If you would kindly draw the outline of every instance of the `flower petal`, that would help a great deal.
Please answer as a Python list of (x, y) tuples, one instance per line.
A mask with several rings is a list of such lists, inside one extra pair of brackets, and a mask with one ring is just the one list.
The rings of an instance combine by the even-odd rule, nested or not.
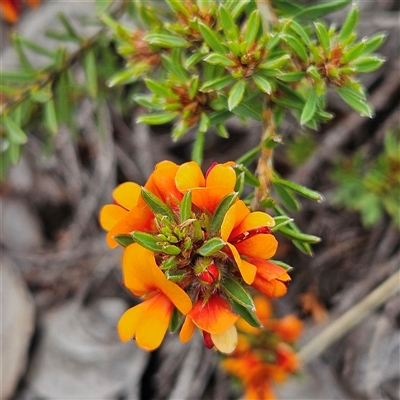
[(128, 212), (125, 208), (119, 206), (114, 204), (109, 204), (102, 207), (100, 211), (100, 216), (99, 218), (101, 227), (107, 231), (111, 230), (116, 224), (127, 216)]
[(113, 197), (117, 203), (129, 211), (138, 204), (139, 199), (141, 191), (141, 187), (137, 184), (133, 182), (125, 182), (114, 189), (113, 193)]
[(251, 263), (246, 261), (246, 260), (241, 259), (240, 255), (235, 246), (229, 243), (226, 244), (229, 248), (234, 258), (243, 279), (247, 284), (252, 284), (256, 275), (257, 270), (256, 266)]
[(218, 334), (211, 334), (211, 338), (216, 348), (222, 353), (229, 354), (233, 352), (237, 346), (238, 340), (237, 330), (235, 325), (232, 325), (230, 328), (223, 332)]
[(250, 212), (248, 208), (242, 200), (239, 200), (230, 207), (225, 216), (221, 226), (221, 238), (225, 241), (227, 241), (232, 232), (237, 226), (241, 224), (241, 223)]
[(202, 210), (207, 210), (211, 214), (213, 214), (216, 208), (222, 199), (228, 194), (234, 192), (228, 188), (224, 187), (212, 187), (208, 188), (192, 188), (192, 202), (198, 207)]
[(222, 298), (217, 294), (213, 294), (204, 305), (203, 302), (204, 299), (199, 299), (188, 315), (192, 318), (193, 322), (201, 329), (212, 334), (222, 333), (232, 326), (238, 318), (238, 315), (233, 313), (227, 301)]
[(113, 237), (114, 236), (120, 234), (127, 234), (135, 230), (144, 231), (151, 231), (153, 227), (154, 223), (154, 215), (150, 209), (145, 205), (138, 205), (130, 210), (128, 214), (112, 228), (109, 232), (107, 236), (107, 242), (109, 247), (113, 248), (117, 246), (117, 243)]
[(142, 316), (147, 309), (148, 305), (147, 301), (142, 303), (127, 310), (121, 317), (118, 323), (118, 327), (117, 327), (119, 335), (122, 341), (127, 342), (134, 337), (137, 327)]
[(205, 181), (204, 176), (199, 165), (196, 162), (192, 161), (181, 165), (178, 170), (175, 177), (175, 182), (178, 189), (181, 193), (185, 193), (187, 190), (198, 187), (205, 187)]
[(255, 228), (266, 226), (271, 227), (275, 225), (275, 220), (269, 215), (263, 212), (257, 211), (248, 214), (243, 220), (240, 224), (235, 227), (231, 234), (231, 238), (233, 238), (244, 232), (248, 231)]
[(159, 293), (147, 301), (148, 305), (145, 313), (143, 313), (137, 326), (135, 335), (138, 346), (146, 350), (151, 351), (159, 347), (163, 339), (168, 328), (174, 307), (171, 301), (162, 293)]
[(153, 173), (152, 177), (157, 188), (159, 194), (162, 201), (172, 206), (176, 205), (177, 201), (181, 200), (183, 196), (181, 192), (177, 189), (175, 181), (175, 177), (179, 168), (178, 165), (170, 161), (164, 161), (157, 164)]
[(221, 165), (223, 164), (218, 164), (210, 170), (206, 180), (206, 187), (223, 187), (227, 188), (229, 192), (233, 192), (236, 184), (236, 174), (233, 168), (229, 166)]
[(239, 253), (251, 257), (257, 257), (263, 259), (267, 259), (272, 257), (275, 253), (277, 249), (278, 243), (275, 237), (271, 234), (258, 234), (243, 241), (239, 243), (235, 244), (235, 246)]
[(182, 326), (179, 336), (180, 340), (184, 343), (187, 343), (192, 337), (194, 333), (196, 326), (193, 321), (189, 316), (187, 316)]

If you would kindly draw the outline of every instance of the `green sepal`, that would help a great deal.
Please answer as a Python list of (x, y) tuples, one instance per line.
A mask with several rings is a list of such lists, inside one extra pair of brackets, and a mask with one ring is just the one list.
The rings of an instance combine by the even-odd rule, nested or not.
[(175, 257), (171, 257), (163, 261), (162, 262), (160, 265), (160, 269), (164, 271), (166, 271), (176, 267), (178, 264), (178, 262)]
[(239, 105), (239, 104), (242, 100), (245, 92), (246, 86), (246, 82), (243, 80), (238, 80), (232, 87), (229, 92), (228, 99), (228, 107), (229, 111), (231, 111)]
[(257, 328), (261, 328), (263, 326), (262, 325), (259, 320), (255, 313), (251, 310), (235, 302), (233, 302), (233, 307), (234, 311), (238, 314), (247, 322), (252, 326)]
[(166, 273), (165, 275), (167, 279), (173, 282), (179, 282), (183, 280), (186, 276), (187, 274), (186, 272), (176, 271), (174, 272), (170, 271), (166, 271)]
[(178, 330), (182, 323), (184, 317), (182, 313), (175, 307), (173, 312), (171, 318), (169, 326), (169, 331), (172, 333), (176, 332)]
[(189, 190), (188, 190), (183, 197), (180, 206), (180, 221), (181, 223), (191, 218), (192, 195), (192, 192)]
[(210, 230), (211, 234), (217, 233), (221, 226), (226, 213), (235, 200), (237, 196), (237, 192), (234, 192), (227, 195), (221, 200), (216, 209), (211, 219), (210, 224)]
[(211, 256), (220, 250), (226, 245), (225, 241), (218, 237), (213, 237), (204, 243), (197, 251), (197, 253), (203, 256)]
[(235, 190), (236, 193), (237, 191), (239, 198), (243, 192), (245, 183), (245, 174), (244, 172), (240, 172), (237, 176), (236, 182), (234, 190)]
[(175, 219), (174, 215), (171, 209), (157, 197), (147, 189), (143, 187), (142, 186), (141, 194), (142, 198), (153, 212), (155, 214), (160, 214), (167, 217), (170, 221), (174, 221)]
[(236, 280), (226, 276), (221, 283), (221, 286), (229, 297), (237, 303), (246, 308), (251, 310), (255, 310), (253, 299), (249, 292), (243, 288), (243, 286), (238, 282)]
[(119, 235), (112, 236), (120, 246), (125, 247), (129, 246), (130, 244), (135, 243), (135, 241), (130, 234), (119, 234)]
[(189, 43), (184, 39), (180, 37), (167, 34), (152, 33), (145, 36), (144, 40), (146, 40), (149, 44), (154, 45), (165, 48), (176, 48), (187, 47)]
[(166, 254), (171, 255), (177, 255), (181, 253), (181, 249), (178, 247), (174, 245), (162, 245), (161, 249), (163, 250), (160, 250)]

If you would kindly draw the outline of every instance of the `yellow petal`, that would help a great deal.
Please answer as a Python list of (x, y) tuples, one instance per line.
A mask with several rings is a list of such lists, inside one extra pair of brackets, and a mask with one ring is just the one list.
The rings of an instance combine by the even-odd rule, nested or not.
[(190, 298), (185, 291), (176, 284), (166, 279), (166, 278), (160, 269), (157, 266), (159, 273), (157, 273), (157, 279), (154, 275), (154, 280), (158, 289), (168, 297), (171, 301), (178, 309), (182, 314), (186, 315), (190, 311), (192, 307), (192, 303)]
[(145, 302), (149, 303), (145, 313), (143, 313), (137, 326), (135, 335), (138, 346), (146, 350), (151, 351), (159, 347), (163, 339), (168, 328), (174, 307), (171, 301), (162, 293), (159, 293)]
[(175, 177), (175, 182), (178, 189), (181, 193), (185, 193), (188, 190), (197, 187), (205, 187), (205, 181), (204, 176), (199, 166), (196, 162), (192, 161), (182, 164), (179, 168)]
[(243, 279), (247, 284), (252, 284), (255, 278), (257, 270), (256, 266), (250, 263), (245, 260), (241, 259), (240, 255), (236, 247), (229, 243), (227, 243), (227, 245), (231, 251)]
[(228, 354), (232, 353), (235, 349), (237, 345), (238, 339), (237, 330), (234, 324), (229, 329), (224, 332), (217, 334), (211, 334), (211, 338), (215, 346), (219, 351), (223, 353)]
[(144, 302), (129, 309), (123, 314), (118, 323), (118, 327), (117, 327), (119, 335), (122, 341), (126, 342), (133, 338), (135, 334), (138, 324), (143, 314), (147, 309), (148, 303)]
[(117, 203), (126, 209), (130, 210), (138, 204), (138, 200), (141, 192), (141, 187), (137, 184), (133, 182), (125, 182), (114, 189), (113, 193), (113, 197)]
[(111, 230), (117, 223), (127, 216), (128, 212), (126, 209), (114, 204), (109, 204), (102, 207), (100, 211), (100, 216), (99, 218), (101, 227), (107, 231)]
[(192, 320), (189, 316), (187, 316), (182, 326), (179, 336), (180, 340), (184, 343), (187, 343), (192, 337), (196, 327)]
[(218, 164), (212, 168), (208, 175), (206, 179), (206, 187), (223, 187), (228, 188), (229, 192), (233, 192), (236, 184), (236, 174), (233, 168), (228, 166), (220, 165), (222, 164)]
[(275, 220), (269, 215), (263, 212), (256, 211), (248, 214), (238, 226), (236, 226), (231, 235), (231, 239), (238, 235), (242, 233), (250, 230), (256, 228), (265, 226), (269, 227), (273, 227), (275, 224)]
[(239, 200), (230, 207), (225, 216), (222, 223), (221, 228), (221, 238), (225, 241), (227, 241), (232, 232), (245, 218), (250, 212), (248, 208), (242, 200)]
[(183, 196), (181, 192), (177, 188), (175, 182), (175, 177), (179, 167), (178, 165), (170, 161), (165, 161), (158, 164), (157, 165), (152, 175), (154, 182), (159, 194), (162, 201), (174, 207), (177, 203), (177, 202), (181, 200)]
[(236, 248), (240, 254), (253, 257), (257, 257), (263, 259), (268, 259), (272, 257), (275, 253), (277, 249), (278, 243), (274, 236), (270, 234), (259, 234), (245, 240), (242, 242), (235, 244)]

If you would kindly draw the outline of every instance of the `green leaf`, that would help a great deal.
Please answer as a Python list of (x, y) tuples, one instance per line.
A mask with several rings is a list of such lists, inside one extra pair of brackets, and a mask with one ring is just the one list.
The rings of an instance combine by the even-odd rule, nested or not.
[(275, 260), (271, 259), (269, 261), (274, 264), (277, 265), (282, 268), (285, 269), (286, 272), (289, 272), (294, 268), (292, 267), (286, 263), (283, 262), (279, 260)]
[(308, 7), (301, 7), (301, 11), (298, 12), (294, 17), (301, 17), (313, 20), (321, 17), (338, 10), (342, 8), (351, 3), (352, 0), (330, 0), (330, 1), (319, 3), (315, 5)]
[(84, 40), (76, 33), (76, 32), (70, 23), (65, 15), (61, 13), (59, 13), (58, 16), (59, 21), (61, 22), (70, 40), (73, 41), (80, 43)]
[(136, 75), (133, 67), (129, 67), (129, 68), (124, 69), (117, 72), (113, 75), (107, 81), (107, 86), (109, 87), (113, 87), (117, 85), (124, 84), (132, 83), (138, 79), (138, 76)]
[(204, 56), (205, 55), (201, 52), (194, 52), (193, 54), (186, 59), (185, 59), (184, 63), (184, 67), (187, 69), (191, 68), (193, 66), (199, 62), (203, 60)]
[(260, 70), (261, 69), (270, 69), (272, 70), (277, 69), (281, 67), (287, 63), (291, 58), (289, 54), (284, 54), (284, 55), (277, 57), (269, 59), (259, 65)]
[(308, 94), (307, 100), (305, 104), (301, 114), (300, 121), (301, 125), (303, 125), (310, 121), (314, 116), (316, 111), (317, 107), (318, 96), (313, 87)]
[(180, 206), (180, 221), (181, 223), (191, 218), (192, 197), (192, 193), (189, 189), (183, 197)]
[(283, 186), (277, 183), (273, 183), (273, 186), (284, 207), (291, 211), (297, 211), (300, 209), (300, 205), (298, 201), (293, 195), (290, 191), (289, 191)]
[(226, 56), (222, 54), (218, 53), (211, 53), (203, 59), (207, 62), (213, 64), (220, 65), (226, 67), (235, 66), (236, 64), (233, 60)]
[(223, 248), (226, 244), (227, 243), (220, 238), (218, 237), (213, 237), (204, 243), (197, 251), (197, 253), (203, 256), (210, 256), (214, 254)]
[(169, 326), (169, 331), (172, 333), (176, 332), (178, 330), (182, 323), (183, 319), (183, 314), (179, 312), (179, 310), (175, 307), (173, 312), (171, 318)]
[(298, 193), (303, 196), (319, 202), (323, 202), (323, 197), (320, 193), (295, 183), (281, 178), (274, 174), (274, 175), (271, 179), (272, 183), (277, 183), (290, 189)]
[(278, 230), (282, 227), (289, 224), (293, 221), (293, 219), (286, 216), (287, 217), (282, 216), (281, 216), (274, 217), (274, 219), (276, 224), (271, 228), (272, 232), (274, 232)]
[(216, 209), (211, 219), (210, 224), (210, 230), (211, 234), (213, 234), (217, 233), (221, 226), (226, 213), (235, 200), (237, 196), (237, 192), (234, 192), (227, 195), (221, 200)]
[(385, 60), (384, 58), (377, 56), (366, 56), (358, 58), (352, 63), (352, 65), (355, 69), (357, 73), (366, 73), (374, 71), (381, 67)]
[(259, 187), (260, 185), (260, 183), (257, 177), (253, 174), (242, 164), (237, 164), (234, 168), (239, 171), (244, 172), (245, 176), (245, 183), (253, 187)]
[(320, 242), (321, 240), (320, 238), (316, 236), (303, 233), (296, 232), (289, 227), (287, 226), (283, 227), (283, 226), (277, 230), (281, 233), (291, 239), (294, 239), (298, 241), (308, 243), (315, 244)]
[(203, 112), (200, 117), (199, 126), (198, 130), (203, 133), (207, 132), (210, 126), (210, 120), (206, 113)]
[(250, 15), (248, 18), (247, 23), (246, 29), (244, 35), (244, 39), (247, 43), (246, 49), (249, 49), (251, 45), (255, 42), (261, 24), (261, 20), (260, 13), (258, 10), (254, 10)]
[(3, 115), (3, 121), (6, 131), (8, 135), (7, 136), (11, 144), (21, 144), (26, 143), (28, 138), (24, 132), (17, 123), (13, 121), (9, 116), (5, 115)]
[(256, 74), (252, 76), (254, 82), (259, 89), (265, 93), (270, 95), (272, 91), (272, 86), (269, 80), (263, 77), (264, 76), (256, 75)]
[(310, 37), (304, 28), (299, 23), (292, 19), (289, 22), (290, 29), (292, 29), (298, 35), (299, 35), (303, 42), (307, 45), (308, 45), (311, 43), (311, 39)]
[(225, 76), (214, 79), (210, 81), (206, 81), (202, 86), (200, 89), (201, 92), (205, 92), (218, 91), (224, 88), (232, 82), (234, 81), (234, 80), (231, 75), (227, 75), (229, 76)]
[(387, 35), (386, 33), (379, 33), (377, 34), (372, 36), (368, 38), (364, 41), (365, 46), (363, 54), (368, 54), (374, 51), (381, 46), (381, 45), (384, 41), (386, 39)]
[(365, 97), (364, 93), (361, 93), (350, 87), (337, 87), (336, 89), (341, 98), (352, 108), (363, 116), (366, 116), (372, 118), (373, 116), (373, 112), (371, 108), (368, 104)]
[(162, 252), (163, 250), (159, 243), (159, 239), (147, 233), (139, 231), (133, 231), (132, 233), (131, 231), (131, 236), (136, 243), (145, 248), (154, 252)]
[(180, 37), (167, 34), (164, 34), (152, 33), (145, 36), (144, 40), (146, 40), (149, 44), (167, 48), (176, 48), (187, 47), (189, 44), (186, 40)]
[(181, 249), (178, 247), (174, 245), (164, 245), (166, 246), (162, 246), (162, 252), (169, 255), (177, 255), (181, 253)]
[(237, 158), (236, 163), (240, 165), (249, 166), (258, 156), (260, 152), (260, 146), (257, 146), (255, 147), (244, 154), (238, 159)]
[(218, 136), (219, 136), (226, 139), (229, 138), (229, 133), (224, 124), (220, 123), (219, 123), (215, 125), (215, 128), (217, 132)]
[(49, 130), (51, 134), (55, 135), (58, 131), (58, 125), (56, 113), (55, 104), (53, 99), (48, 100), (44, 105), (44, 121), (47, 128)]
[(306, 74), (302, 71), (297, 71), (295, 72), (283, 73), (278, 76), (277, 78), (282, 81), (285, 82), (299, 82), (305, 75)]
[(350, 49), (345, 51), (340, 61), (342, 64), (346, 64), (356, 59), (364, 53), (365, 49), (365, 39), (362, 40), (362, 41), (356, 44)]
[(97, 71), (96, 60), (95, 55), (93, 50), (91, 50), (86, 53), (84, 60), (84, 63), (86, 78), (88, 92), (91, 97), (95, 98), (97, 95), (98, 88), (97, 81)]
[(171, 9), (171, 10), (175, 11), (176, 14), (182, 13), (185, 17), (190, 18), (191, 16), (189, 11), (187, 7), (185, 7), (184, 3), (179, 2), (181, 1), (171, 0), (165, 0), (168, 5)]
[(1, 71), (1, 79), (4, 83), (9, 81), (13, 82), (22, 83), (31, 82), (35, 80), (35, 76), (34, 73), (30, 72), (22, 71)]
[(153, 212), (154, 214), (158, 214), (162, 215), (166, 217), (171, 221), (175, 221), (174, 215), (171, 209), (157, 197), (147, 189), (143, 187), (142, 186), (141, 194), (142, 198)]
[(245, 92), (246, 87), (246, 83), (244, 80), (240, 80), (236, 82), (234, 86), (230, 89), (228, 97), (228, 107), (229, 111), (231, 111), (239, 105), (239, 104), (242, 100)]
[(35, 70), (26, 55), (22, 47), (22, 43), (21, 42), (20, 37), (17, 33), (13, 33), (11, 37), (13, 41), (14, 47), (18, 55), (20, 63), (24, 70), (28, 72), (35, 72)]
[(115, 235), (113, 238), (115, 239), (117, 243), (123, 247), (126, 247), (135, 242), (131, 235), (129, 234), (118, 234), (120, 235)]
[(255, 310), (254, 303), (252, 297), (243, 287), (240, 283), (230, 277), (226, 276), (221, 283), (221, 285), (227, 295), (233, 300), (237, 303), (246, 308), (251, 310)]
[(165, 66), (168, 71), (181, 81), (186, 83), (188, 79), (188, 76), (186, 71), (181, 64), (178, 54), (175, 54), (173, 58), (170, 57), (164, 54), (162, 56), (164, 66)]
[(220, 20), (226, 37), (232, 40), (237, 42), (239, 39), (239, 33), (237, 25), (234, 21), (230, 12), (224, 5), (221, 5), (219, 10), (220, 14)]
[(329, 34), (325, 26), (325, 25), (320, 22), (314, 22), (314, 24), (316, 32), (319, 42), (321, 45), (326, 55), (330, 55), (331, 51), (330, 47), (330, 41)]
[(239, 198), (242, 194), (244, 189), (245, 181), (245, 174), (244, 172), (240, 172), (237, 177), (236, 180), (235, 187), (234, 189), (236, 193), (237, 191)]
[(202, 164), (203, 158), (204, 149), (205, 137), (205, 132), (198, 131), (198, 132), (196, 136), (192, 151), (191, 157), (193, 161), (195, 161), (200, 165)]
[(172, 112), (170, 113), (163, 113), (151, 114), (143, 115), (137, 118), (136, 122), (139, 123), (147, 124), (152, 125), (160, 125), (168, 123), (175, 119), (175, 118), (180, 114), (176, 112)]
[(349, 12), (343, 25), (340, 31), (338, 38), (340, 42), (343, 42), (347, 40), (350, 35), (352, 35), (355, 30), (359, 17), (359, 11), (357, 7), (352, 7), (352, 8)]
[(303, 43), (297, 38), (291, 35), (286, 34), (282, 34), (282, 38), (294, 51), (302, 60), (307, 62), (308, 60), (308, 56), (307, 51)]
[(225, 53), (225, 49), (217, 35), (211, 30), (208, 26), (201, 22), (199, 22), (198, 25), (200, 31), (206, 43), (207, 43), (210, 48), (216, 52), (224, 54)]
[(262, 325), (259, 320), (255, 313), (251, 310), (235, 302), (233, 304), (233, 308), (235, 312), (239, 314), (242, 318), (252, 326), (258, 328), (262, 327)]
[(144, 79), (145, 83), (148, 88), (153, 92), (159, 96), (168, 98), (169, 99), (173, 99), (178, 100), (179, 98), (180, 97), (175, 94), (168, 88), (162, 83), (160, 83), (150, 79)]
[(53, 59), (55, 57), (55, 53), (47, 49), (28, 39), (24, 37), (20, 36), (19, 35), (19, 40), (24, 46), (25, 47), (34, 52)]

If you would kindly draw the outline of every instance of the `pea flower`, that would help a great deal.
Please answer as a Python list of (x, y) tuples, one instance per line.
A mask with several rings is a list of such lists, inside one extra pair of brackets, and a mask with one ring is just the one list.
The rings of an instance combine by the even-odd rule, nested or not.
[[(2, 0), (0, 4), (0, 10), (1, 14), (5, 20), (11, 23), (16, 23), (22, 10), (22, 0)], [(27, 3), (32, 7), (36, 7), (40, 4), (40, 0), (27, 0)]]
[[(271, 296), (278, 296), (284, 294), (289, 277), (285, 269), (268, 261), (276, 252), (277, 242), (271, 230), (275, 222), (271, 216), (262, 212), (250, 212), (244, 202), (238, 199), (235, 190), (237, 165), (233, 162), (218, 164), (214, 163), (204, 175), (197, 163), (190, 162), (179, 165), (169, 161), (163, 161), (157, 165), (143, 188), (132, 182), (123, 183), (113, 191), (114, 204), (105, 205), (100, 212), (100, 223), (107, 232), (107, 243), (112, 248), (119, 244), (125, 248), (123, 263), (124, 284), (135, 295), (143, 298), (144, 302), (125, 312), (119, 324), (119, 334), (124, 341), (134, 337), (140, 347), (151, 350), (159, 346), (167, 329), (176, 330), (181, 326), (180, 339), (184, 342), (189, 341), (197, 327), (202, 333), (205, 345), (210, 348), (215, 347), (222, 352), (230, 354), (236, 347), (238, 339), (235, 323), (240, 315), (254, 326), (260, 326), (260, 322), (254, 312), (254, 302), (249, 290), (251, 286)], [(157, 333), (150, 333), (150, 325), (156, 326)]]

